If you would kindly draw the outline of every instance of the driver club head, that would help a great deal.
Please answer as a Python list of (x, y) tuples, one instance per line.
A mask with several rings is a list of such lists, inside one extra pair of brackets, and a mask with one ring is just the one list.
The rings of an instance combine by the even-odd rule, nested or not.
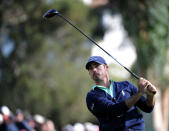
[(56, 10), (54, 9), (50, 9), (45, 13), (43, 14), (43, 18), (47, 19), (52, 17), (60, 13)]

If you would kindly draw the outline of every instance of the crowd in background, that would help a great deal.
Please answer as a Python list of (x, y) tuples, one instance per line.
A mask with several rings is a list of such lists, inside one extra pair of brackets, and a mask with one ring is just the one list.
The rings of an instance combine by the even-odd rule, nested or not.
[(76, 123), (73, 125), (67, 124), (69, 125), (64, 126), (62, 129), (62, 131), (99, 131), (99, 129), (98, 125), (95, 125), (91, 123), (87, 122), (83, 124), (81, 123)]
[[(15, 113), (11, 112), (11, 110), (6, 106), (2, 106), (0, 109), (0, 131), (57, 131), (55, 127), (54, 122), (51, 120), (47, 119), (41, 115), (38, 114), (33, 116), (29, 116), (25, 118), (24, 114), (21, 109), (17, 109)], [(87, 122), (83, 124), (81, 123), (76, 123), (73, 125), (69, 124), (64, 126), (61, 131), (99, 131), (99, 129), (98, 125), (95, 125), (91, 123)]]

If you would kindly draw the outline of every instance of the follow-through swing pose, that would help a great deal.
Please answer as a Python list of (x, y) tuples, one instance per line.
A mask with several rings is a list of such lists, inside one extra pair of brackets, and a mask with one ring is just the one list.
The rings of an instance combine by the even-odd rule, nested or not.
[[(106, 62), (103, 57), (97, 56), (94, 56), (90, 57), (86, 65), (86, 69), (87, 69), (91, 78), (94, 82), (95, 83), (92, 87), (91, 91), (88, 92), (86, 99), (88, 109), (94, 114), (99, 121), (100, 125), (100, 131), (132, 131), (139, 130), (144, 131), (145, 127), (143, 117), (136, 107), (140, 108), (143, 111), (149, 113), (152, 111), (155, 104), (154, 97), (155, 94), (152, 92), (156, 92), (156, 89), (154, 85), (153, 85), (147, 80), (143, 78), (139, 78), (138, 83), (138, 88), (137, 88), (131, 83), (127, 81), (118, 82), (112, 81), (114, 80), (110, 78), (108, 71), (109, 68)], [(146, 97), (142, 96), (146, 93)]]

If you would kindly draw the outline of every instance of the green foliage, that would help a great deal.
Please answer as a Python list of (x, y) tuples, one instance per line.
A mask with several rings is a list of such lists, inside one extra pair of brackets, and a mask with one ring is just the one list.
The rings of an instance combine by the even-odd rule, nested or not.
[[(84, 37), (68, 24), (64, 22), (61, 18), (57, 17), (46, 20), (42, 19), (42, 15), (49, 9), (53, 8), (56, 9), (74, 24), (90, 36), (93, 30), (94, 35), (103, 34), (104, 29), (101, 29), (100, 23), (98, 20), (103, 8), (92, 11), (79, 0), (42, 0), (30, 1), (26, 0), (22, 1), (17, 0), (11, 1), (2, 0), (0, 3), (1, 6), (0, 11), (0, 105), (8, 105), (14, 112), (16, 108), (20, 108), (34, 114), (39, 113), (53, 120), (58, 128), (67, 123), (82, 122), (94, 119), (88, 111), (85, 104), (85, 99), (86, 93), (90, 88), (91, 83), (89, 82), (88, 74), (84, 69), (84, 67), (89, 55), (90, 47), (86, 42), (86, 38)], [(163, 73), (164, 71), (166, 53), (168, 49), (169, 41), (168, 31), (169, 27), (168, 22), (169, 18), (168, 13), (168, 0), (150, 1), (135, 1), (131, 0), (125, 1), (121, 0), (117, 1), (110, 1), (109, 6), (105, 7), (111, 9), (113, 13), (121, 12), (124, 22), (125, 27), (134, 42), (137, 51), (138, 59), (135, 67), (140, 74), (145, 75), (150, 68), (152, 68), (156, 78), (160, 81), (164, 79)], [(14, 44), (14, 48), (8, 56), (4, 56), (2, 47), (8, 44), (8, 40)]]
[[(84, 66), (89, 54), (89, 45), (85, 44), (86, 39), (72, 27), (57, 16), (48, 20), (49, 21), (42, 19), (42, 16), (48, 9), (53, 8), (57, 10), (76, 25), (87, 34), (90, 34), (91, 30), (94, 25), (94, 19), (89, 21), (89, 8), (84, 5), (81, 1), (77, 0), (67, 1), (68, 0), (32, 1), (1, 1), (2, 5), (2, 9), (0, 13), (1, 20), (0, 31), (0, 98), (0, 105), (7, 105), (14, 112), (16, 108), (20, 108), (34, 114), (38, 113), (52, 119), (58, 128), (67, 123), (81, 121), (87, 121), (89, 113), (85, 104), (85, 97), (86, 93), (89, 89), (89, 83), (86, 83), (89, 79), (86, 72), (84, 72)], [(4, 35), (13, 42), (14, 48), (8, 56), (4, 56), (2, 47), (8, 43), (4, 40)]]
[[(168, 50), (169, 44), (169, 27), (168, 23), (169, 17), (169, 4), (167, 0), (162, 0), (154, 3), (155, 2), (150, 1), (149, 4), (150, 5), (149, 10), (148, 9), (150, 15), (149, 22), (152, 28), (148, 31), (150, 37), (151, 43), (156, 49), (157, 51), (154, 61), (152, 61), (153, 69), (155, 73), (155, 78), (159, 80), (160, 84), (165, 87), (166, 87), (164, 84), (166, 79), (164, 78), (166, 77), (164, 74), (164, 68), (166, 64), (166, 55)], [(160, 5), (160, 9), (159, 7)]]
[[(166, 55), (169, 45), (169, 34), (168, 36), (169, 28), (168, 22), (169, 18), (169, 9), (168, 11), (169, 4), (167, 0), (160, 0), (155, 2), (151, 0), (149, 1), (136, 1), (134, 2), (131, 0), (127, 1), (125, 1), (125, 4), (121, 5), (119, 10), (122, 14), (125, 28), (126, 28), (135, 45), (138, 59), (135, 65), (135, 69), (142, 75), (140, 76), (146, 76), (147, 72), (149, 69), (153, 70), (153, 74), (152, 74), (159, 84), (166, 83), (163, 81), (167, 79), (165, 77), (164, 74), (164, 68), (166, 64)], [(165, 87), (167, 86), (162, 85)]]

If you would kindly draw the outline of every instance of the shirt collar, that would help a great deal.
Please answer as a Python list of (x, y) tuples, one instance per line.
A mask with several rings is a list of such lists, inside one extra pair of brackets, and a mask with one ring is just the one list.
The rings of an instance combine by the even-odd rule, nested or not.
[[(93, 84), (92, 86), (92, 90), (93, 90), (97, 87), (101, 89), (106, 89), (108, 88), (100, 85)], [(112, 78), (110, 80), (110, 87), (113, 82), (114, 82)]]

